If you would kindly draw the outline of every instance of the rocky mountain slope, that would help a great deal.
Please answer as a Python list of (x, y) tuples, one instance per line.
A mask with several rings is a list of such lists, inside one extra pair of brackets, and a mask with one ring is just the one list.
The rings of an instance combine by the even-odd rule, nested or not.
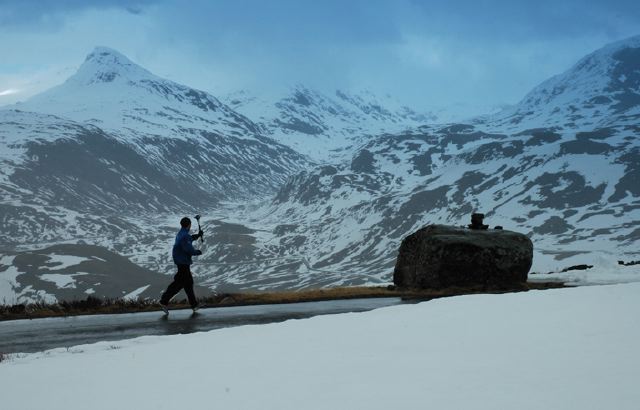
[[(545, 272), (580, 263), (598, 264), (640, 259), (637, 243), (640, 238), (640, 132), (639, 41), (637, 37), (599, 49), (568, 70), (535, 88), (516, 107), (462, 124), (423, 125), (422, 118), (387, 109), (365, 111), (347, 95), (328, 98), (300, 86), (289, 96), (270, 104), (229, 100), (229, 104), (246, 114), (250, 120), (212, 97), (200, 98), (211, 102), (194, 105), (178, 87), (157, 95), (158, 88), (138, 79), (144, 72), (112, 74), (100, 68), (98, 77), (82, 75), (81, 87), (70, 81), (69, 88), (99, 87), (108, 98), (108, 88), (131, 86), (131, 95), (144, 95), (149, 98), (115, 97), (104, 110), (96, 108), (81, 114), (84, 104), (56, 104), (66, 98), (60, 88), (25, 105), (52, 115), (7, 111), (1, 113), (2, 174), (3, 226), (12, 227), (3, 238), (6, 248), (15, 242), (36, 244), (43, 239), (75, 243), (84, 232), (94, 234), (84, 241), (114, 250), (138, 264), (158, 272), (171, 273), (173, 269), (168, 253), (179, 217), (192, 210), (203, 214), (207, 233), (203, 250), (194, 269), (198, 283), (220, 290), (290, 289), (342, 285), (380, 284), (389, 283), (401, 238), (429, 223), (466, 225), (472, 212), (486, 213), (486, 223), (525, 233), (534, 241), (534, 271)], [(186, 122), (176, 126), (161, 113), (169, 114), (165, 101), (175, 103)], [(290, 147), (296, 147), (322, 164), (315, 166)], [(96, 164), (76, 169), (72, 158)], [(188, 154), (176, 165), (175, 147)], [(98, 107), (99, 98), (90, 93), (88, 106)], [(396, 129), (375, 128), (380, 124), (398, 124)], [(12, 261), (0, 274), (17, 267)], [(207, 123), (217, 136), (211, 141)], [(146, 203), (151, 212), (139, 215)], [(75, 152), (66, 157), (56, 152)]]
[(488, 118), (487, 125), (496, 126), (506, 130), (519, 130), (543, 126), (548, 127), (560, 127), (566, 129), (591, 129), (624, 124), (636, 125), (640, 111), (640, 35), (625, 40), (610, 44), (583, 58), (567, 71), (551, 78), (535, 88), (516, 106)]
[(565, 73), (544, 83), (529, 94), (513, 109), (495, 116), (480, 118), (470, 124), (430, 125), (404, 132), (381, 135), (361, 145), (349, 160), (339, 164), (320, 166), (292, 177), (280, 190), (271, 203), (236, 217), (236, 221), (245, 225), (245, 244), (236, 244), (235, 254), (245, 255), (245, 262), (254, 261), (250, 267), (240, 259), (215, 273), (216, 283), (241, 283), (267, 287), (276, 286), (350, 285), (389, 282), (399, 244), (403, 237), (429, 223), (466, 225), (472, 212), (485, 212), (488, 224), (527, 233), (535, 244), (534, 271), (544, 272), (578, 264), (607, 264), (639, 259), (640, 219), (640, 110), (638, 81), (640, 44), (637, 37), (604, 48), (586, 57)]
[[(75, 74), (64, 83), (13, 107), (19, 110), (53, 115), (97, 128), (125, 145), (152, 166), (159, 169), (183, 184), (199, 185), (220, 199), (232, 199), (252, 197), (272, 193), (289, 175), (306, 167), (308, 163), (301, 155), (260, 134), (257, 125), (207, 93), (157, 77), (113, 49), (97, 47), (86, 59)], [(28, 127), (30, 123), (26, 118), (21, 123)], [(2, 132), (10, 135), (14, 130), (8, 129)]]
[(85, 298), (89, 296), (112, 298), (154, 298), (166, 288), (167, 282), (164, 276), (134, 264), (127, 258), (96, 245), (85, 245), (66, 244), (52, 246), (36, 250), (19, 252), (8, 252), (0, 258), (0, 267), (3, 281), (0, 287), (0, 303), (13, 304), (27, 300), (36, 300), (51, 303), (61, 300), (71, 301)]
[(45, 244), (85, 242), (103, 246), (125, 254), (137, 253), (141, 248), (148, 252), (154, 246), (165, 247), (162, 229), (157, 223), (149, 225), (148, 220), (162, 215), (186, 212), (191, 214), (207, 208), (215, 208), (220, 201), (237, 201), (270, 196), (293, 174), (309, 166), (308, 160), (302, 155), (260, 134), (256, 125), (209, 94), (156, 77), (114, 50), (98, 48), (89, 55), (76, 74), (63, 84), (20, 104), (0, 109), (0, 220), (2, 224), (0, 247), (4, 254), (18, 250), (33, 250)]
[(428, 123), (437, 121), (437, 117), (430, 113), (420, 113), (400, 103), (389, 96), (379, 97), (370, 92), (350, 93), (338, 90), (331, 95), (298, 84), (279, 97), (266, 99), (255, 96), (245, 90), (227, 96), (223, 99), (230, 106), (258, 123), (267, 135), (321, 163), (341, 161), (350, 156), (353, 150), (371, 137), (387, 132), (396, 132)]

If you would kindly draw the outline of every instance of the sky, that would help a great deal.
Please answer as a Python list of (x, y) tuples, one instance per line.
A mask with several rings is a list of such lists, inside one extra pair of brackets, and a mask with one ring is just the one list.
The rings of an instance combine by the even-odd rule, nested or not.
[(183, 2), (167, 0), (46, 0), (42, 1), (0, 0), (0, 106), (20, 101), (62, 82), (74, 72), (95, 46), (106, 46), (118, 50), (156, 75), (221, 96), (243, 89), (258, 95), (274, 96), (291, 86), (300, 84), (326, 92), (367, 90), (380, 95), (388, 95), (418, 110), (442, 107), (468, 106), (485, 108), (516, 103), (537, 84), (568, 69), (581, 57), (609, 43), (640, 34), (640, 1), (555, 1), (457, 0), (439, 2), (422, 0), (224, 0)]

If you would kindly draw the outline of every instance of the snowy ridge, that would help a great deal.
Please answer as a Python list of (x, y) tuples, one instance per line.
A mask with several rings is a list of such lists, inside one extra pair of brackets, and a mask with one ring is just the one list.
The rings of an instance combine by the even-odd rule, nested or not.
[[(51, 142), (63, 138), (71, 138), (77, 135), (80, 126), (72, 121), (66, 120), (52, 115), (25, 113), (18, 110), (0, 110), (0, 154), (0, 183), (5, 184), (9, 183), (8, 178), (14, 171), (14, 167), (24, 162), (27, 149), (27, 144), (31, 141)], [(14, 184), (13, 189), (19, 189)], [(8, 199), (4, 196), (3, 200)]]
[[(631, 145), (624, 128), (614, 129), (606, 140), (601, 140), (598, 133), (589, 134), (536, 129), (513, 135), (487, 133), (467, 124), (445, 127), (425, 127), (406, 134), (381, 136), (360, 148), (350, 163), (324, 166), (296, 175), (284, 185), (271, 203), (235, 216), (235, 221), (245, 226), (245, 235), (251, 237), (252, 258), (247, 258), (241, 243), (209, 251), (216, 255), (227, 254), (228, 267), (208, 271), (215, 286), (238, 285), (286, 288), (345, 285), (384, 284), (390, 281), (398, 247), (403, 237), (427, 224), (467, 225), (472, 212), (486, 213), (486, 223), (525, 233), (535, 242), (534, 272), (545, 273), (578, 264), (608, 265), (619, 260), (636, 260), (640, 258), (637, 247), (640, 212), (640, 191), (634, 182), (638, 177), (640, 154), (637, 142)], [(248, 266), (232, 258), (235, 252), (246, 260), (266, 261)], [(281, 256), (277, 262), (268, 259), (268, 254)]]
[(367, 91), (356, 94), (351, 94), (338, 90), (331, 96), (298, 84), (278, 98), (267, 100), (253, 95), (246, 91), (236, 92), (224, 98), (227, 104), (257, 122), (271, 137), (319, 162), (335, 162), (349, 157), (353, 149), (372, 136), (387, 132), (396, 132), (435, 121), (436, 117), (429, 113), (421, 114), (387, 96), (383, 99)]
[(623, 122), (636, 125), (640, 114), (640, 69), (640, 35), (605, 46), (585, 57), (564, 73), (553, 77), (536, 87), (516, 106), (494, 116), (489, 116), (489, 120), (496, 125), (510, 130), (531, 128), (543, 126), (551, 127), (555, 126), (575, 128), (589, 128), (602, 127)]
[[(157, 175), (145, 177), (147, 183), (155, 179), (165, 179), (162, 189), (166, 189), (167, 179), (189, 181), (202, 185), (209, 194), (203, 196), (203, 202), (213, 202), (212, 197), (225, 198), (251, 197), (270, 194), (291, 174), (305, 167), (308, 163), (301, 155), (257, 133), (257, 126), (210, 95), (157, 77), (133, 63), (116, 51), (105, 48), (96, 48), (87, 58), (76, 74), (63, 84), (33, 98), (27, 102), (13, 106), (20, 108), (1, 111), (0, 133), (3, 161), (12, 161), (13, 166), (23, 163), (26, 157), (37, 158), (25, 149), (45, 151), (54, 141), (58, 145), (61, 130), (78, 142), (83, 152), (90, 151), (98, 163), (120, 169), (123, 179), (140, 172), (137, 161)], [(120, 154), (104, 148), (101, 143), (117, 146)], [(139, 186), (138, 190), (147, 194), (153, 191)], [(118, 158), (101, 158), (110, 154), (117, 154)], [(186, 189), (195, 192), (202, 189), (195, 187)], [(73, 140), (61, 144), (73, 145)], [(102, 141), (97, 136), (110, 141)]]
[(77, 72), (64, 83), (32, 98), (26, 102), (15, 105), (20, 109), (59, 115), (81, 122), (93, 123), (106, 130), (116, 130), (125, 138), (148, 135), (188, 140), (193, 137), (194, 130), (247, 139), (255, 139), (256, 127), (252, 122), (223, 104), (210, 94), (157, 77), (116, 51), (105, 47), (98, 47), (88, 56)]

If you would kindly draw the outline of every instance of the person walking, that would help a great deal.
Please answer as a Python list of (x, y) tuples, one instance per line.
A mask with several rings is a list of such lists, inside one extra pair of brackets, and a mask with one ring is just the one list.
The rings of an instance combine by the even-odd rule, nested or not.
[(184, 289), (191, 307), (195, 313), (199, 307), (194, 291), (194, 283), (190, 267), (192, 263), (192, 256), (202, 255), (202, 251), (194, 248), (192, 242), (203, 236), (203, 232), (200, 228), (198, 234), (190, 235), (191, 221), (187, 216), (180, 220), (181, 229), (176, 236), (172, 251), (173, 262), (177, 265), (177, 272), (172, 283), (168, 287), (161, 297), (160, 305), (165, 314), (169, 314), (168, 307), (169, 302), (180, 290)]

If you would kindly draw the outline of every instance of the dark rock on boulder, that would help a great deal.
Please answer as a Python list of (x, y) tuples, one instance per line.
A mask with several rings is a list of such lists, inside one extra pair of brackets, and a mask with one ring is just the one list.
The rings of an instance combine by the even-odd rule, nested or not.
[(468, 228), (474, 230), (484, 230), (488, 229), (488, 225), (483, 224), (484, 214), (478, 213), (473, 213), (471, 219), (471, 224), (468, 225)]
[(528, 272), (532, 265), (533, 245), (530, 239), (522, 234), (506, 230), (473, 230), (442, 225), (429, 225), (408, 236), (402, 241), (394, 272), (394, 284), (401, 287), (438, 289), (454, 287), (480, 286), (494, 288), (506, 288), (526, 282)]

